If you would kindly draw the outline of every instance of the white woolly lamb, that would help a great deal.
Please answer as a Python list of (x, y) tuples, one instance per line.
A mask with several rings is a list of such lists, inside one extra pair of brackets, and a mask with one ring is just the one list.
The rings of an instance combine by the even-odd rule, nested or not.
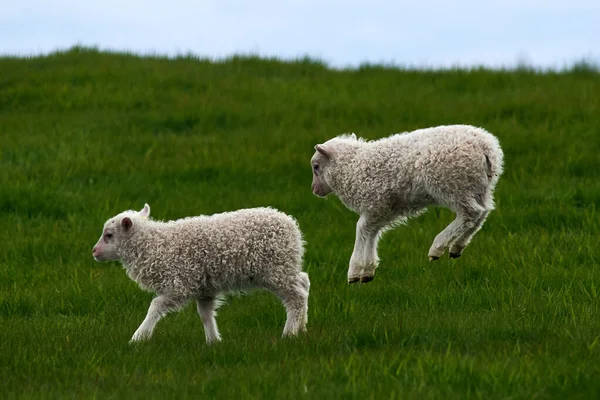
[(311, 160), (313, 171), (312, 189), (314, 194), (324, 197), (331, 193), (336, 194), (346, 206), (360, 215), (356, 230), (356, 240), (348, 271), (348, 283), (361, 282), (366, 283), (373, 279), (379, 260), (377, 254), (377, 243), (382, 232), (422, 212), (427, 206), (436, 205), (447, 207), (456, 213), (456, 219), (435, 238), (429, 250), (429, 260), (436, 260), (448, 249), (451, 258), (458, 258), (494, 208), (493, 193), (503, 167), (503, 154), (497, 138), (484, 129), (466, 125), (453, 125), (421, 129), (373, 141), (358, 140), (354, 134), (339, 136), (315, 147), (316, 151)]
[(198, 312), (203, 322), (207, 344), (220, 338), (215, 319), (215, 311), (218, 306), (220, 297), (227, 292), (251, 289), (265, 289), (279, 296), (286, 308), (288, 316), (282, 336), (295, 335), (306, 328), (310, 281), (307, 273), (302, 272), (302, 261), (304, 250), (301, 232), (293, 218), (273, 208), (260, 208), (246, 209), (207, 216), (192, 217), (166, 222), (149, 220), (150, 208), (147, 203), (140, 212), (126, 211), (110, 219), (104, 224), (103, 233), (93, 250), (93, 256), (98, 261), (120, 260), (130, 278), (139, 284), (141, 288), (159, 294), (152, 301), (145, 319), (132, 337), (132, 343), (150, 337), (157, 322), (169, 312), (180, 309), (192, 300), (196, 300)]

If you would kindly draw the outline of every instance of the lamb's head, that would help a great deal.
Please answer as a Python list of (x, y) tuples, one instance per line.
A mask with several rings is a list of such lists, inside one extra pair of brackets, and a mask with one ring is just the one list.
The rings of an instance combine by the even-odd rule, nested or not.
[(314, 147), (316, 151), (311, 160), (313, 177), (312, 184), (312, 191), (316, 196), (324, 197), (331, 193), (332, 191), (325, 178), (325, 171), (330, 164), (331, 150), (326, 144), (319, 144)]
[(330, 181), (334, 173), (335, 166), (337, 162), (343, 163), (343, 156), (354, 149), (356, 149), (359, 142), (354, 134), (349, 135), (344, 135), (331, 139), (324, 143), (315, 145), (315, 152), (311, 160), (312, 172), (313, 172), (312, 189), (313, 193), (318, 196), (324, 197), (333, 192)]
[(129, 210), (121, 213), (114, 217), (107, 220), (104, 225), (102, 234), (98, 241), (93, 248), (93, 256), (96, 261), (111, 261), (120, 259), (120, 255), (118, 250), (120, 241), (130, 236), (136, 230), (136, 223), (143, 219), (147, 219), (150, 214), (150, 206), (146, 203), (144, 208), (138, 212)]

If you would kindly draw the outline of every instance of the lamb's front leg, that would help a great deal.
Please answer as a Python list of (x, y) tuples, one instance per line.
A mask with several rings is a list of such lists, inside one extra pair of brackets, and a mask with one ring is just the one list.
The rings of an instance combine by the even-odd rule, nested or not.
[(197, 309), (203, 323), (205, 332), (206, 343), (210, 344), (216, 341), (220, 341), (221, 339), (217, 326), (215, 318), (215, 309), (217, 308), (217, 304), (216, 299), (211, 297), (212, 298), (197, 298)]
[(353, 253), (351, 257), (348, 273), (348, 283), (354, 283), (360, 281), (365, 284), (373, 279), (379, 260), (377, 254), (377, 244), (379, 237), (381, 226), (367, 217), (362, 215), (357, 223), (355, 244)]
[(150, 338), (157, 323), (160, 319), (170, 312), (180, 309), (186, 302), (184, 299), (182, 299), (165, 295), (160, 295), (155, 298), (152, 301), (145, 319), (136, 331), (129, 343), (138, 342)]

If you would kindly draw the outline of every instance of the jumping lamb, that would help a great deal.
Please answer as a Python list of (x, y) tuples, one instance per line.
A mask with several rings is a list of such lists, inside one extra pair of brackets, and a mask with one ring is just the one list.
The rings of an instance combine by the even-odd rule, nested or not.
[(357, 225), (355, 246), (349, 264), (348, 283), (372, 281), (378, 264), (377, 243), (383, 232), (423, 212), (428, 205), (445, 206), (456, 213), (456, 219), (436, 236), (429, 250), (429, 261), (437, 260), (448, 248), (450, 258), (458, 258), (494, 208), (493, 192), (503, 169), (503, 154), (497, 138), (482, 128), (465, 125), (451, 125), (416, 130), (373, 141), (367, 141), (352, 134), (339, 136), (316, 146), (311, 162), (313, 173), (312, 192), (322, 198), (333, 192), (347, 207), (360, 215)]
[(98, 261), (121, 260), (127, 275), (143, 289), (157, 293), (150, 306), (146, 317), (132, 337), (131, 342), (136, 342), (150, 337), (158, 321), (169, 312), (179, 310), (192, 300), (196, 300), (198, 312), (203, 322), (207, 344), (221, 339), (215, 319), (215, 311), (223, 295), (229, 292), (256, 289), (265, 289), (275, 294), (282, 300), (287, 312), (287, 319), (282, 336), (293, 336), (306, 329), (310, 281), (307, 273), (302, 272), (304, 244), (297, 222), (292, 217), (272, 208), (252, 208), (212, 215), (191, 217), (167, 222), (150, 220), (150, 206), (146, 204), (141, 211), (125, 211), (109, 219), (104, 225), (102, 235), (93, 249), (93, 257)]

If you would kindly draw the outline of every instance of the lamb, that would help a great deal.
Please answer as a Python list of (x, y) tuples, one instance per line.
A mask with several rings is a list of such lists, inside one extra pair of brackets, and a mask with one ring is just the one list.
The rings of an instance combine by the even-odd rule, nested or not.
[(197, 309), (203, 323), (207, 344), (221, 340), (215, 318), (215, 311), (227, 292), (265, 289), (275, 294), (282, 300), (287, 312), (287, 319), (282, 336), (293, 336), (306, 330), (310, 281), (308, 274), (302, 271), (304, 244), (301, 232), (295, 219), (273, 208), (259, 208), (245, 209), (208, 216), (203, 215), (165, 222), (150, 219), (150, 206), (146, 204), (141, 211), (125, 211), (107, 220), (100, 238), (92, 250), (96, 261), (121, 260), (127, 275), (143, 289), (157, 293), (150, 306), (146, 317), (132, 337), (131, 343), (150, 338), (157, 322), (169, 312), (179, 310), (192, 300), (196, 301)]
[(426, 207), (433, 205), (446, 207), (456, 213), (456, 219), (435, 237), (428, 254), (430, 261), (439, 259), (448, 248), (450, 258), (458, 258), (494, 208), (493, 192), (503, 169), (503, 154), (497, 138), (482, 128), (465, 125), (448, 125), (416, 130), (373, 141), (358, 140), (355, 134), (339, 136), (316, 146), (311, 162), (313, 173), (312, 190), (315, 195), (324, 197), (331, 193), (337, 195), (344, 205), (360, 215), (356, 228), (355, 246), (350, 260), (347, 278), (349, 283), (372, 281), (378, 266), (377, 243), (382, 233), (425, 211)]

